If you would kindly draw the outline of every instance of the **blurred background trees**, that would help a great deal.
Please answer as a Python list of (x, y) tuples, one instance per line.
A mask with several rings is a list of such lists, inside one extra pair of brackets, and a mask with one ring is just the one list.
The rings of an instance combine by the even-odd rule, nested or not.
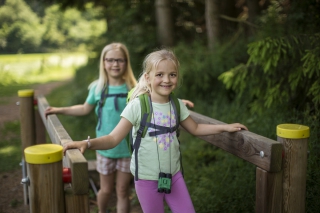
[[(241, 122), (247, 125), (251, 131), (276, 140), (276, 125), (283, 123), (296, 123), (309, 126), (311, 130), (309, 145), (307, 192), (307, 212), (317, 212), (320, 208), (320, 173), (319, 169), (320, 135), (320, 29), (320, 0), (134, 0), (129, 1), (107, 0), (91, 0), (86, 1), (74, 0), (55, 0), (50, 2), (43, 0), (0, 0), (0, 53), (24, 53), (87, 50), (99, 53), (106, 44), (116, 41), (126, 44), (130, 52), (134, 72), (137, 78), (141, 70), (141, 66), (144, 56), (155, 49), (165, 46), (173, 48), (180, 60), (183, 84), (177, 91), (178, 97), (185, 97), (195, 102), (195, 111), (228, 123)], [(254, 212), (254, 168), (250, 165), (200, 141), (195, 144), (188, 136), (182, 145), (184, 158), (186, 162), (186, 180), (198, 212), (208, 212), (212, 208), (216, 212)], [(87, 85), (98, 76), (98, 58), (92, 58), (87, 65), (78, 70), (72, 88), (74, 88), (66, 103), (52, 103), (52, 105), (61, 105), (82, 103), (87, 94)], [(72, 123), (77, 126), (71, 129), (81, 129), (82, 123), (91, 121), (94, 115), (83, 119), (66, 120), (67, 125)], [(86, 138), (87, 132), (71, 132), (72, 138)]]
[(39, 53), (43, 52), (72, 51), (88, 51), (92, 50), (95, 43), (99, 38), (107, 29), (107, 25), (100, 7), (95, 7), (89, 3), (84, 6), (84, 10), (80, 11), (76, 9), (72, 8), (62, 11), (57, 4), (53, 5), (47, 6), (31, 1), (34, 4), (28, 5), (28, 1), (20, 0), (6, 0), (0, 8), (0, 53)]

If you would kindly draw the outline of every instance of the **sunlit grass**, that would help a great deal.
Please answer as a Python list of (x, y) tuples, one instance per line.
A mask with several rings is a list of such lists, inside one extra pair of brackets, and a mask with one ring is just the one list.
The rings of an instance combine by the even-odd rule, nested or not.
[(17, 121), (13, 121), (15, 122), (11, 122), (5, 123), (4, 127), (0, 129), (0, 136), (1, 134), (0, 141), (0, 172), (10, 171), (11, 170), (16, 169), (20, 167), (19, 164), (21, 161), (22, 157), (22, 153), (20, 131), (20, 123)]
[(86, 64), (88, 60), (88, 53), (51, 53), (49, 54), (27, 54), (5, 55), (0, 55), (0, 77), (1, 81), (0, 84), (5, 86), (9, 85), (20, 84), (27, 84), (42, 83), (50, 81), (54, 81), (63, 80), (69, 78), (73, 76), (77, 68)]
[(8, 146), (6, 147), (0, 148), (0, 153), (1, 155), (5, 155), (9, 156), (12, 154), (10, 153), (16, 152), (18, 148), (15, 146)]

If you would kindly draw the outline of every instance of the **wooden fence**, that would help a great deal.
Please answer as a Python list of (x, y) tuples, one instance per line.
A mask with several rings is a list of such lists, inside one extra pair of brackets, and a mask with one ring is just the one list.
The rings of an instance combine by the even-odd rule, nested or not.
[[(309, 136), (309, 128), (301, 125), (290, 127), (279, 125), (277, 128), (278, 139), (275, 141), (248, 131), (243, 131), (232, 133), (225, 132), (216, 135), (204, 136), (198, 137), (238, 157), (256, 165), (256, 200), (255, 213), (298, 213), (305, 212), (306, 176), (307, 154), (307, 140)], [(62, 166), (71, 168), (72, 182), (65, 187), (65, 208), (67, 213), (80, 212), (89, 213), (89, 203), (88, 194), (89, 188), (88, 167), (88, 163), (78, 149), (67, 150)], [(56, 115), (51, 115), (45, 118), (44, 111), (49, 105), (45, 97), (39, 96), (37, 99), (38, 112), (41, 118), (36, 122), (31, 121), (27, 122), (21, 120), (21, 128), (23, 133), (25, 128), (35, 136), (31, 137), (35, 142), (39, 138), (43, 138), (43, 131), (47, 131), (51, 139), (52, 143), (63, 145), (72, 140), (61, 124)], [(222, 122), (194, 112), (190, 111), (191, 116), (197, 123), (224, 124)], [(21, 104), (20, 115), (22, 120), (27, 113), (33, 114), (31, 107), (23, 107), (24, 104)], [(23, 123), (29, 123), (29, 125), (34, 125), (37, 130), (32, 130)], [(30, 139), (24, 139), (26, 134), (22, 134), (22, 143)], [(29, 116), (28, 119), (37, 118), (37, 115), (33, 116)], [(28, 101), (33, 103), (33, 96)], [(26, 102), (21, 98), (21, 103)]]
[[(22, 145), (23, 149), (38, 143), (46, 143), (45, 138), (45, 130), (46, 130), (53, 144), (62, 145), (72, 140), (58, 119), (56, 115), (51, 115), (46, 118), (44, 112), (49, 105), (45, 97), (41, 96), (34, 100), (33, 94), (29, 97), (20, 97), (20, 111), (21, 129)], [(66, 153), (63, 159), (63, 166), (71, 169), (72, 182), (65, 185), (64, 190), (65, 200), (65, 212), (68, 213), (79, 213), (77, 212), (89, 213), (89, 188), (88, 165), (87, 161), (79, 150), (75, 149), (66, 152)], [(34, 103), (37, 102), (37, 110), (35, 110)], [(49, 208), (46, 212), (50, 212)], [(49, 199), (47, 202), (51, 202)], [(35, 213), (34, 211), (29, 213)]]

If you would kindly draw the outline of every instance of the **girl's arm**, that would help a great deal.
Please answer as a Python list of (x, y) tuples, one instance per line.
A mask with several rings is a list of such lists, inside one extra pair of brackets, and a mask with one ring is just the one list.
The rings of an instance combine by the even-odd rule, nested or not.
[(61, 114), (75, 116), (81, 116), (89, 114), (94, 107), (94, 105), (91, 105), (86, 102), (85, 103), (81, 105), (77, 105), (66, 107), (48, 107), (45, 112), (45, 114), (46, 116), (52, 114)]
[(209, 124), (199, 124), (194, 121), (189, 115), (188, 118), (181, 122), (180, 123), (188, 132), (192, 134), (197, 136), (210, 135), (219, 133), (224, 132), (234, 132), (242, 130), (240, 129), (248, 130), (246, 126), (243, 125), (238, 123), (230, 124), (215, 125)]
[(121, 118), (121, 119), (117, 125), (109, 135), (104, 136), (97, 138), (91, 139), (90, 142), (90, 148), (89, 146), (88, 148), (89, 144), (87, 140), (83, 141), (76, 141), (68, 143), (65, 144), (63, 150), (64, 152), (69, 149), (75, 148), (80, 149), (80, 150), (83, 154), (84, 152), (87, 148), (94, 150), (105, 150), (113, 148), (119, 144), (129, 133), (133, 126), (130, 121), (124, 118)]

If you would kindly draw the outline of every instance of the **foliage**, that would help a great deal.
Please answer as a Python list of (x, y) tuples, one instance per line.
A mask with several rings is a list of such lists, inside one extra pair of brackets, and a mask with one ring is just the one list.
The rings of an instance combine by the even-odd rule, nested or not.
[(28, 52), (32, 52), (40, 46), (41, 42), (41, 37), (43, 33), (43, 29), (40, 23), (40, 20), (37, 16), (23, 0), (7, 0), (4, 6), (0, 7), (0, 50), (7, 52), (22, 52), (28, 50)]
[(76, 49), (87, 50), (91, 50), (100, 36), (107, 30), (106, 21), (101, 17), (103, 17), (101, 8), (94, 8), (91, 3), (85, 5), (86, 10), (81, 11), (71, 8), (62, 12), (57, 4), (49, 7), (45, 10), (45, 15), (43, 19), (43, 23), (45, 27), (45, 31), (43, 39), (44, 45), (50, 47), (53, 49), (62, 48), (68, 50)]
[(274, 105), (290, 108), (295, 108), (300, 109), (307, 103), (312, 103), (316, 105), (320, 105), (320, 100), (318, 95), (320, 92), (320, 65), (319, 61), (320, 57), (320, 50), (318, 46), (320, 42), (318, 34), (313, 36), (303, 36), (299, 37), (295, 36), (275, 38), (268, 38), (252, 43), (248, 45), (248, 53), (250, 57), (247, 64), (241, 64), (222, 74), (220, 77), (228, 88), (240, 91), (240, 95), (249, 95), (252, 101), (251, 106), (252, 112), (257, 112), (262, 113), (264, 107), (269, 108)]
[[(146, 55), (157, 47), (156, 38), (156, 24), (154, 15), (154, 11), (150, 8), (154, 8), (153, 1), (126, 1), (119, 3), (120, 2), (115, 0), (111, 0), (106, 3), (105, 15), (108, 22), (108, 30), (105, 35), (106, 41), (104, 45), (113, 42), (121, 42), (125, 44), (129, 50), (131, 59), (132, 67), (136, 77), (138, 77), (142, 70), (142, 63), (143, 59)], [(99, 48), (102, 49), (102, 46)], [(144, 11), (143, 13), (140, 11)]]
[(88, 3), (84, 5), (86, 10), (81, 12), (75, 9), (69, 9), (65, 11), (61, 11), (58, 5), (53, 5), (45, 9), (44, 15), (42, 18), (41, 14), (37, 14), (31, 10), (30, 6), (26, 4), (23, 0), (7, 0), (4, 5), (0, 7), (0, 53), (23, 53), (46, 52), (56, 50), (74, 51), (85, 50), (92, 50), (96, 42), (100, 41), (100, 36), (107, 30), (106, 22), (103, 18), (103, 13), (100, 7), (93, 7), (93, 5)]
[[(284, 35), (268, 36), (253, 42), (248, 45), (249, 60), (245, 63), (241, 63), (223, 74), (218, 78), (225, 83), (227, 88), (239, 91), (243, 98), (251, 100), (250, 108), (253, 113), (262, 113), (264, 108), (277, 107), (283, 107), (287, 109), (294, 108), (303, 111), (306, 104), (311, 103), (317, 106), (320, 106), (320, 99), (318, 94), (320, 94), (320, 47), (320, 34), (317, 32), (307, 34), (298, 33), (294, 35)], [(278, 27), (274, 26), (274, 28), (281, 28), (282, 24)]]
[[(318, 171), (320, 159), (318, 155), (320, 142), (319, 141), (319, 118), (320, 71), (319, 30), (320, 18), (318, 14), (320, 7), (319, 1), (308, 1), (294, 2), (290, 8), (286, 8), (275, 0), (261, 20), (262, 25), (254, 41), (248, 45), (248, 49), (249, 59), (240, 63), (221, 75), (219, 79), (223, 81), (226, 87), (234, 91), (239, 91), (234, 103), (247, 103), (250, 110), (248, 127), (252, 131), (267, 137), (276, 138), (275, 134), (268, 133), (264, 128), (270, 128), (270, 125), (274, 127), (278, 124), (285, 123), (293, 123), (306, 125), (310, 128), (309, 151), (307, 170), (307, 187), (306, 212), (315, 212), (319, 207), (319, 191), (320, 185), (319, 183), (320, 175)], [(260, 126), (257, 131), (255, 129)]]
[[(218, 76), (225, 71), (236, 65), (240, 61), (246, 60), (247, 56), (246, 54), (241, 54), (244, 53), (246, 41), (240, 37), (239, 37), (236, 44), (233, 39), (228, 43), (222, 44), (216, 48), (214, 53), (208, 51), (205, 44), (200, 40), (195, 40), (193, 43), (189, 44), (182, 42), (174, 48), (176, 54), (180, 61), (181, 67), (180, 69), (182, 77), (182, 82), (181, 87), (178, 88), (177, 93), (180, 97), (186, 97), (189, 99), (194, 101), (196, 106), (195, 111), (202, 113), (207, 112), (210, 117), (210, 113), (213, 112), (212, 106), (217, 106), (225, 104), (230, 104), (236, 95), (236, 92), (231, 90), (226, 90), (224, 85), (218, 80)], [(200, 108), (205, 107), (204, 110)]]

